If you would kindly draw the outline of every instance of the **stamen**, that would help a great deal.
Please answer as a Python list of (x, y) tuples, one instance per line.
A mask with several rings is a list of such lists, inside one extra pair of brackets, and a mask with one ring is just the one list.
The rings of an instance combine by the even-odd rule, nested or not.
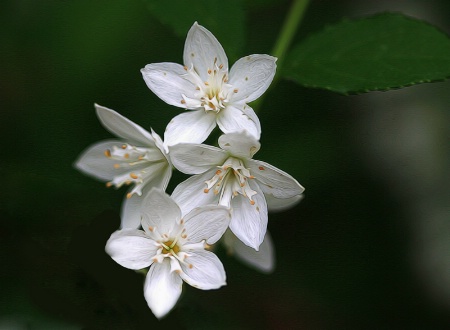
[(130, 177), (134, 179), (137, 179), (139, 177), (134, 173), (130, 173)]
[(115, 164), (113, 165), (115, 169), (119, 169), (120, 167), (120, 165), (119, 164)]
[(222, 69), (223, 68), (223, 64), (220, 64), (219, 67), (219, 69)]
[(205, 188), (204, 191), (204, 193), (209, 193), (209, 189)]
[(266, 169), (262, 166), (257, 167), (260, 169), (258, 170), (264, 170)]
[(127, 159), (129, 158), (129, 154), (127, 152), (125, 155), (124, 153), (124, 158)]
[(250, 204), (253, 205), (255, 205), (255, 201), (251, 200), (250, 199)]
[(238, 89), (234, 89), (234, 93), (237, 93), (238, 91)]
[(108, 182), (107, 181), (106, 186), (107, 188), (111, 187), (113, 184), (114, 183)]
[(188, 67), (186, 66), (183, 67), (185, 71), (188, 71)]
[(210, 69), (208, 69), (207, 73), (208, 71), (208, 74), (211, 74), (212, 70)]
[(109, 158), (111, 157), (111, 151), (108, 149), (107, 148), (104, 152), (104, 155)]
[(125, 145), (124, 143), (121, 147), (122, 149), (126, 149), (127, 147), (126, 143)]
[(154, 231), (154, 227), (150, 226), (148, 227), (149, 231), (153, 232)]
[(182, 105), (183, 104), (186, 104), (186, 101), (184, 99), (180, 101)]
[(132, 193), (129, 193), (126, 195), (127, 199), (128, 199), (132, 197)]

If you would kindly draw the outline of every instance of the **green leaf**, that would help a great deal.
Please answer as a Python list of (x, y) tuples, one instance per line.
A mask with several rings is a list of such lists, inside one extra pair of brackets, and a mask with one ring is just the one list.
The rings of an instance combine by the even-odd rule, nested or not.
[(159, 0), (146, 0), (150, 12), (161, 22), (169, 26), (174, 30), (175, 34), (183, 38), (186, 36), (188, 31), (195, 21), (206, 28), (211, 31), (223, 46), (229, 58), (236, 59), (241, 47), (244, 45), (245, 28), (244, 19), (244, 12), (242, 0), (167, 0), (163, 1)]
[(282, 76), (292, 79), (303, 86), (321, 88), (345, 94), (350, 93), (359, 93), (377, 90), (386, 90), (408, 86), (420, 83), (442, 80), (450, 78), (450, 40), (448, 36), (427, 23), (398, 14), (390, 13), (385, 13), (362, 19), (342, 22), (329, 27), (305, 40), (294, 48), (287, 56), (285, 65), (281, 71)]

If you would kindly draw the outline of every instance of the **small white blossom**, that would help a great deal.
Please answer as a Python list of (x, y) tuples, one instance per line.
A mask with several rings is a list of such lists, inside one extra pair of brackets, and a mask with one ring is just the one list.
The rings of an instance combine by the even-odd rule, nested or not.
[(93, 145), (83, 152), (76, 162), (75, 167), (85, 173), (106, 182), (107, 187), (113, 186), (118, 188), (124, 185), (134, 185), (128, 193), (122, 211), (128, 213), (128, 217), (122, 217), (122, 227), (128, 227), (135, 228), (139, 227), (140, 219), (138, 213), (138, 206), (141, 200), (140, 196), (152, 187), (157, 187), (165, 190), (171, 176), (172, 170), (163, 141), (153, 130), (149, 133), (140, 126), (112, 110), (95, 104), (98, 118), (105, 128), (124, 140), (110, 140), (102, 141)]
[(161, 318), (173, 308), (181, 294), (183, 280), (190, 285), (203, 290), (216, 289), (226, 284), (226, 275), (222, 264), (215, 254), (206, 250), (207, 244), (214, 244), (223, 234), (228, 226), (230, 215), (229, 209), (222, 206), (207, 206), (196, 208), (182, 218), (180, 209), (174, 201), (165, 193), (153, 188), (144, 198), (141, 209), (142, 215), (142, 230), (134, 229), (123, 229), (112, 234), (106, 245), (106, 252), (118, 263), (124, 267), (135, 270), (143, 269), (150, 266), (144, 285), (144, 295), (148, 305), (156, 317)]
[(195, 175), (176, 186), (172, 196), (181, 208), (184, 214), (194, 207), (210, 204), (218, 204), (232, 208), (232, 218), (230, 224), (230, 229), (243, 243), (257, 250), (262, 242), (266, 231), (268, 218), (267, 207), (277, 209), (289, 207), (298, 202), (304, 189), (292, 176), (271, 165), (261, 161), (251, 159), (260, 147), (259, 142), (252, 136), (244, 132), (224, 134), (219, 139), (219, 145), (222, 149), (202, 144), (180, 144), (170, 147), (170, 155), (173, 165), (183, 173)]
[(265, 92), (273, 79), (276, 69), (276, 58), (271, 56), (258, 54), (247, 56), (238, 60), (229, 71), (227, 57), (221, 45), (210, 31), (194, 22), (187, 36), (184, 49), (184, 66), (173, 63), (159, 63), (146, 65), (141, 71), (148, 87), (159, 97), (168, 104), (191, 110), (174, 117), (167, 127), (164, 137), (166, 145), (172, 145), (183, 142), (198, 143), (204, 142), (216, 125), (225, 133), (246, 130), (256, 138), (260, 139), (261, 129), (259, 120), (251, 107), (246, 104), (255, 100)]

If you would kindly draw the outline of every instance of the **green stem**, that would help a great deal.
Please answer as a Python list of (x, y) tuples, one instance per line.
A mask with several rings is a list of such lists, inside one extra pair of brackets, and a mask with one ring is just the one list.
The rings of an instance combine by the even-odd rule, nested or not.
[[(278, 74), (281, 68), (284, 61), (285, 55), (289, 48), (293, 38), (303, 18), (305, 12), (310, 0), (294, 0), (282, 27), (279, 36), (275, 45), (272, 51), (272, 55), (278, 58), (277, 63), (277, 72), (275, 76), (271, 86), (275, 85), (278, 79)], [(251, 105), (256, 112), (258, 110), (263, 100), (264, 94)]]

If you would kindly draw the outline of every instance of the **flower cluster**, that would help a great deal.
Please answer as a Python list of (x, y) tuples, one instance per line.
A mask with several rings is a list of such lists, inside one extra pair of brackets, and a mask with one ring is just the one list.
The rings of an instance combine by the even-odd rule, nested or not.
[[(106, 252), (121, 266), (135, 270), (148, 269), (144, 286), (144, 296), (154, 315), (159, 318), (167, 314), (175, 305), (181, 293), (182, 281), (202, 290), (216, 289), (226, 284), (226, 276), (222, 263), (210, 249), (219, 240), (243, 262), (263, 272), (269, 272), (274, 268), (273, 245), (267, 230), (268, 211), (285, 209), (294, 205), (301, 199), (304, 188), (290, 175), (267, 163), (252, 158), (260, 148), (259, 140), (261, 132), (260, 122), (254, 111), (247, 103), (255, 100), (265, 92), (275, 75), (276, 58), (266, 55), (251, 55), (240, 59), (229, 70), (227, 57), (220, 43), (207, 29), (195, 23), (188, 32), (184, 50), (184, 65), (169, 63), (148, 64), (141, 72), (148, 87), (166, 103), (188, 110), (170, 121), (164, 134), (164, 142), (153, 130), (149, 132), (111, 109), (95, 105), (97, 116), (104, 127), (120, 139), (99, 142), (87, 149), (74, 164), (78, 169), (117, 188), (127, 184), (131, 186), (122, 207), (121, 228), (112, 234), (106, 245)], [(175, 188), (171, 196), (165, 193), (173, 168), (191, 176)], [(202, 144), (217, 125), (224, 134), (218, 138), (218, 147)]]

